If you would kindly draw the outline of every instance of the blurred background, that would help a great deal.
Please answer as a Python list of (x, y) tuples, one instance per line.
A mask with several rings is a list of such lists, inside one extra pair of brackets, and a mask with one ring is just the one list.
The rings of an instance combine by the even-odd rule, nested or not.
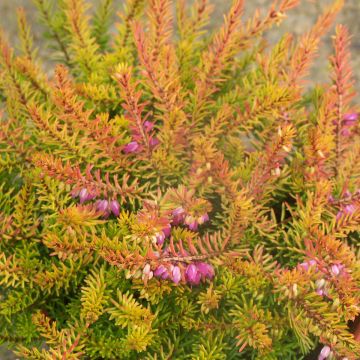
[[(301, 34), (309, 29), (315, 23), (318, 16), (326, 6), (332, 2), (332, 0), (302, 0), (300, 6), (296, 9), (290, 12), (287, 19), (279, 26), (271, 30), (266, 36), (270, 43), (275, 42), (285, 32), (292, 32), (295, 36)], [(41, 36), (43, 29), (39, 23), (35, 8), (32, 4), (32, 0), (0, 0), (0, 26), (7, 33), (11, 43), (16, 47), (17, 39), (17, 29), (16, 8), (20, 6), (24, 7), (27, 13), (28, 22), (32, 25), (37, 47), (39, 47), (41, 53), (46, 53), (46, 44), (41, 42)], [(346, 25), (352, 35), (352, 59), (354, 72), (357, 83), (356, 87), (360, 91), (360, 0), (345, 0), (345, 5), (343, 10), (339, 16), (337, 22)], [(328, 58), (332, 51), (331, 32), (324, 40), (322, 45), (319, 50), (319, 55), (315, 63), (310, 76), (312, 83), (316, 82), (320, 83), (328, 80)], [(209, 0), (216, 5), (213, 15), (213, 22), (212, 27), (218, 26), (221, 22), (223, 18), (223, 14), (227, 11), (231, 4), (232, 0)], [(247, 0), (245, 10), (244, 19), (248, 18), (258, 8), (264, 13), (271, 3), (271, 0)], [(4, 346), (0, 350), (0, 360), (8, 360), (17, 358), (7, 352)], [(121, 9), (123, 0), (114, 0), (115, 7), (114, 18), (117, 11)], [(95, 5), (101, 0), (85, 0)], [(190, 4), (193, 0), (187, 0)]]
[[(276, 41), (286, 31), (291, 32), (296, 35), (300, 35), (314, 24), (318, 16), (325, 7), (330, 4), (334, 0), (301, 0), (300, 6), (290, 12), (287, 19), (278, 27), (274, 28), (266, 35), (270, 42)], [(35, 8), (32, 0), (0, 0), (0, 27), (4, 28), (11, 40), (12, 44), (16, 44), (17, 23), (16, 16), (16, 8), (20, 6), (24, 7), (28, 16), (28, 21), (32, 24), (36, 40), (41, 52), (45, 52), (46, 45), (40, 41), (43, 28), (39, 23)], [(338, 22), (346, 25), (353, 36), (352, 41), (352, 55), (353, 67), (357, 83), (357, 88), (360, 90), (360, 0), (345, 0), (345, 5), (343, 11), (338, 17)], [(319, 56), (312, 71), (311, 77), (311, 81), (322, 82), (327, 80), (328, 61), (328, 57), (332, 50), (331, 33), (324, 40), (319, 52)], [(213, 15), (213, 28), (220, 24), (223, 18), (223, 14), (228, 10), (232, 2), (231, 0), (208, 0), (216, 5)], [(264, 12), (274, 0), (245, 0), (245, 19), (252, 15), (257, 7)], [(114, 0), (115, 7), (114, 16), (116, 18), (116, 12), (122, 8), (123, 0)], [(96, 6), (101, 0), (84, 0)], [(190, 5), (193, 0), (186, 0)]]

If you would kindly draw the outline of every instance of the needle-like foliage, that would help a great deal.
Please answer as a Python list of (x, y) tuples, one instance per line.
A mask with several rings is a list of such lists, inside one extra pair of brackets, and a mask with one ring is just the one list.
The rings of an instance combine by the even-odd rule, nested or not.
[(24, 9), (17, 10), (20, 45), (14, 51), (2, 29), (0, 34), (0, 341), (8, 344), (21, 359), (154, 359), (353, 359), (360, 359), (360, 126), (349, 53), (350, 31), (338, 24), (333, 35), (334, 52), (329, 57), (329, 82), (315, 86), (305, 80), (323, 36), (329, 31), (344, 1), (335, 0), (299, 40), (287, 33), (273, 46), (262, 40), (264, 32), (283, 21), (301, 0), (280, 0), (244, 20), (245, 0), (231, 0), (222, 24), (210, 34), (209, 25), (214, 8), (210, 0), (129, 0), (123, 1), (101, 0), (91, 12), (88, 0), (33, 0), (45, 29), (44, 44), (48, 43), (53, 55), (44, 71)]

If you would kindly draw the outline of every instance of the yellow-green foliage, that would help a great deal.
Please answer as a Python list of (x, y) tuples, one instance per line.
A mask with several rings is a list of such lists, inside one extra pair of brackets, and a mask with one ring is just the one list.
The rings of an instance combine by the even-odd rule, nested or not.
[(43, 45), (49, 44), (49, 59), (40, 59), (24, 9), (18, 9), (19, 41), (16, 52), (8, 42), (4, 29), (0, 31), (0, 339), (23, 359), (202, 359), (301, 359), (328, 352), (331, 359), (360, 359), (360, 257), (359, 244), (360, 216), (360, 131), (350, 63), (348, 30), (339, 24), (335, 29), (328, 82), (321, 86), (305, 86), (305, 79), (323, 36), (330, 28), (344, 1), (335, 0), (312, 27), (297, 40), (287, 33), (272, 47), (262, 40), (265, 32), (285, 19), (301, 0), (277, 0), (269, 8), (243, 20), (245, 0), (228, 1), (230, 8), (218, 30), (208, 31), (214, 8), (210, 0), (99, 0), (93, 10), (87, 0), (33, 0), (45, 30)]

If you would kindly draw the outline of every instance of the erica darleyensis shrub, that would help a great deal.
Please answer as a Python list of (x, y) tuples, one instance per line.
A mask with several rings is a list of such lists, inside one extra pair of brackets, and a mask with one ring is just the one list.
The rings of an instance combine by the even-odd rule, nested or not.
[[(2, 31), (0, 38), (0, 73), (2, 118), (0, 124), (0, 338), (22, 359), (321, 359), (360, 359), (360, 269), (359, 254), (360, 206), (360, 129), (349, 56), (349, 31), (342, 25), (330, 30), (343, 1), (335, 1), (298, 40), (287, 33), (272, 47), (263, 38), (264, 32), (285, 19), (301, 0), (282, 0), (243, 21), (244, 0), (234, 1), (221, 26), (210, 35), (208, 29), (213, 7), (207, 0), (185, 1), (156, 0), (100, 1), (92, 13), (84, 0), (33, 0), (46, 27), (45, 39), (51, 46), (55, 66), (44, 71), (23, 9), (18, 11), (20, 46), (14, 51)], [(306, 77), (324, 34), (332, 30), (334, 50), (329, 60), (329, 81), (312, 89)]]

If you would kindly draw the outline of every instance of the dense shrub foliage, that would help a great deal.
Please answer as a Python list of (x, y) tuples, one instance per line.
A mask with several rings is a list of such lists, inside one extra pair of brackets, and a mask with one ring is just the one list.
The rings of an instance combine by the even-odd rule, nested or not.
[[(46, 59), (48, 71), (43, 70), (24, 11), (18, 12), (20, 46), (14, 52), (2, 31), (0, 35), (0, 76), (2, 117), (0, 123), (0, 339), (24, 359), (301, 359), (309, 355), (320, 359), (360, 359), (359, 291), (360, 279), (359, 245), (360, 215), (360, 131), (349, 57), (349, 33), (345, 26), (331, 27), (343, 1), (335, 1), (299, 40), (286, 33), (276, 45), (270, 47), (262, 34), (285, 19), (301, 0), (282, 0), (242, 21), (244, 1), (234, 0), (222, 26), (209, 36), (209, 23), (213, 7), (207, 0), (128, 0), (122, 5), (112, 0), (101, 0), (92, 13), (84, 0), (33, 0), (46, 29), (44, 43), (51, 44), (54, 63)], [(333, 30), (334, 53), (329, 59), (329, 82), (312, 88), (306, 78), (323, 35)], [(119, 11), (113, 26), (114, 12)]]

